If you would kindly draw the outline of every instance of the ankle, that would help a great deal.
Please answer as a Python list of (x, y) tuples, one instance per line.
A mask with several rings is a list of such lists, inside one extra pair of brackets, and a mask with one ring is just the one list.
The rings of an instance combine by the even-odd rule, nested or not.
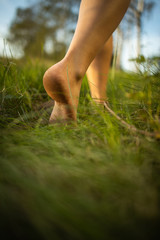
[(63, 60), (64, 64), (66, 67), (66, 71), (67, 71), (69, 75), (71, 75), (76, 82), (79, 82), (84, 76), (86, 72), (86, 69), (84, 67), (84, 63), (82, 64), (79, 60), (79, 56), (78, 58), (74, 56), (76, 54), (72, 52), (71, 53), (66, 55)]
[(103, 104), (105, 102), (103, 101), (107, 101), (107, 96), (105, 95), (92, 95), (92, 99), (97, 103)]
[(49, 96), (56, 101), (60, 103), (69, 104), (73, 103), (73, 97), (76, 102), (77, 102), (77, 98), (79, 97), (79, 93), (82, 79), (85, 73), (83, 68), (79, 66), (75, 66), (75, 64), (70, 57), (65, 57), (64, 59), (59, 62), (48, 69), (45, 73), (43, 79), (43, 84), (46, 91)]

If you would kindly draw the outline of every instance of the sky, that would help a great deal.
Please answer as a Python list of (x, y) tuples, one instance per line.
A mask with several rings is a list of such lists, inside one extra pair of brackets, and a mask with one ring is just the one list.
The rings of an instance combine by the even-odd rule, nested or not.
[[(142, 45), (142, 53), (145, 57), (149, 57), (155, 55), (160, 55), (160, 0), (155, 0), (156, 4), (154, 8), (150, 17), (149, 18), (145, 18), (143, 24)], [(5, 49), (8, 56), (10, 55), (10, 51), (8, 46), (5, 41), (5, 36), (6, 36), (8, 32), (9, 26), (15, 15), (17, 7), (25, 7), (32, 1), (30, 0), (0, 0), (0, 55), (3, 55), (4, 51), (4, 46), (5, 44)], [(124, 40), (124, 45), (122, 59), (122, 64), (123, 68), (127, 70), (131, 69), (132, 71), (133, 67), (134, 69), (133, 64), (127, 59), (136, 57), (136, 36), (134, 33), (131, 39)], [(17, 57), (18, 57), (22, 54), (21, 53), (13, 50), (13, 54)]]

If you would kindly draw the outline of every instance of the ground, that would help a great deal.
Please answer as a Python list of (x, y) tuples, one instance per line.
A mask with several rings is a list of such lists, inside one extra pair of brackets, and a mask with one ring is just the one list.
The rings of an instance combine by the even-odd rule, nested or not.
[[(0, 129), (1, 133), (0, 170), (0, 232), (4, 239), (91, 239), (95, 240), (108, 239), (156, 239), (159, 233), (160, 211), (160, 178), (159, 174), (160, 166), (160, 147), (159, 136), (149, 137), (130, 131), (121, 126), (120, 122), (111, 115), (105, 109), (94, 104), (91, 99), (86, 77), (84, 78), (81, 92), (77, 123), (67, 126), (58, 124), (54, 125), (47, 124), (52, 107), (47, 107), (46, 103), (50, 100), (44, 90), (42, 83), (42, 76), (49, 64), (38, 60), (29, 60), (22, 62), (9, 59), (1, 59), (0, 63), (1, 95), (1, 116)], [(158, 66), (154, 64), (153, 68), (135, 74), (112, 70), (109, 77), (107, 94), (110, 107), (118, 115), (128, 123), (148, 132), (160, 132), (160, 75)]]

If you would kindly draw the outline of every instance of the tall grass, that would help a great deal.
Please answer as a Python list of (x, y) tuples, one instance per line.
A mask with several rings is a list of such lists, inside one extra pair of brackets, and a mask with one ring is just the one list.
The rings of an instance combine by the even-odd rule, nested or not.
[[(81, 90), (77, 125), (64, 126), (56, 124), (52, 126), (46, 124), (52, 108), (45, 109), (44, 104), (49, 99), (43, 88), (42, 79), (44, 71), (48, 67), (46, 63), (29, 61), (25, 63), (12, 60), (1, 59), (0, 63), (1, 95), (1, 122), (0, 129), (1, 133), (0, 176), (0, 232), (3, 239), (96, 239), (156, 239), (159, 233), (160, 211), (159, 207), (160, 199), (160, 178), (159, 174), (160, 166), (160, 148), (158, 139), (146, 137), (129, 131), (121, 126), (118, 121), (105, 110), (97, 106), (91, 101), (89, 89), (86, 77), (84, 78)], [(115, 72), (115, 78), (109, 78), (107, 91), (110, 107), (127, 122), (136, 126), (137, 128), (153, 132), (160, 131), (160, 82), (159, 75), (149, 72), (141, 72), (137, 74), (121, 72)]]

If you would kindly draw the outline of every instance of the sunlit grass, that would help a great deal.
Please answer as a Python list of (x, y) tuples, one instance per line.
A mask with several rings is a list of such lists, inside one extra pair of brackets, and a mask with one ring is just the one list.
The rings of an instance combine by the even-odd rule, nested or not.
[[(1, 236), (11, 239), (103, 239), (156, 239), (159, 229), (160, 214), (159, 209), (159, 197), (160, 179), (159, 175), (160, 165), (160, 148), (158, 139), (146, 137), (129, 131), (121, 126), (117, 120), (101, 107), (94, 104), (91, 100), (86, 76), (82, 85), (79, 104), (77, 125), (66, 126), (57, 124), (49, 127), (47, 123), (52, 108), (45, 109), (43, 104), (49, 99), (44, 90), (42, 83), (42, 76), (48, 64), (30, 61), (23, 63), (2, 59), (0, 63), (1, 95), (1, 121), (0, 188), (0, 222)], [(128, 123), (134, 125), (138, 128), (152, 132), (160, 131), (160, 80), (157, 74), (115, 72), (114, 79), (109, 78), (107, 94), (111, 108)]]

